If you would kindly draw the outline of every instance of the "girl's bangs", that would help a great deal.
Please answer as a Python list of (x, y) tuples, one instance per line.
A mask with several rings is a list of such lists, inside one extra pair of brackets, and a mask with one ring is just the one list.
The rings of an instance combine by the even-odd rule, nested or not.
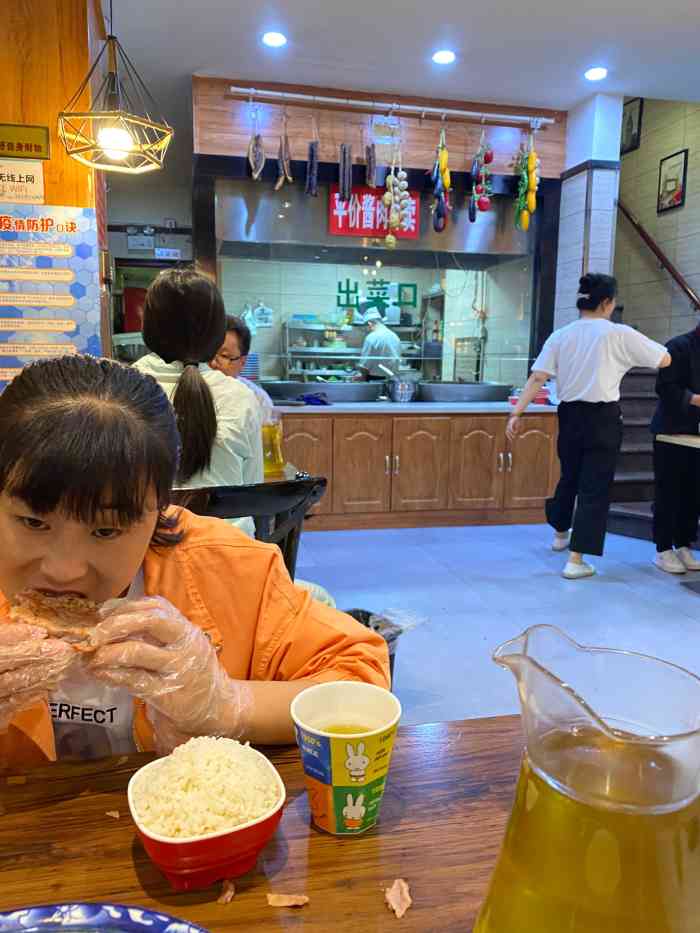
[(48, 431), (18, 431), (14, 439), (6, 439), (3, 445), (6, 472), (0, 471), (0, 490), (25, 502), (35, 514), (42, 515), (58, 510), (75, 520), (90, 524), (107, 513), (114, 523), (125, 526), (139, 521), (147, 510), (164, 509), (168, 505), (172, 478), (172, 464), (152, 435), (131, 429), (120, 417), (109, 419), (96, 430), (89, 417), (85, 418), (81, 429), (73, 422), (70, 432), (64, 418), (58, 416)]

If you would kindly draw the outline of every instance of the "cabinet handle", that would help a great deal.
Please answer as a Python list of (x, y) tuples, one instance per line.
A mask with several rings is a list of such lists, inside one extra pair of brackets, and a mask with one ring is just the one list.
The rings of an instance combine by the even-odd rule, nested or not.
[(400, 467), (400, 459), (398, 454), (397, 453), (394, 457), (394, 476), (398, 476), (399, 475)]
[(501, 451), (498, 455), (498, 472), (501, 473), (504, 471), (504, 455)]
[(390, 474), (390, 456), (386, 454), (385, 459), (385, 476), (389, 476)]
[(512, 452), (509, 451), (507, 455), (508, 459), (508, 465), (507, 470), (509, 473), (512, 472), (513, 462), (513, 457)]

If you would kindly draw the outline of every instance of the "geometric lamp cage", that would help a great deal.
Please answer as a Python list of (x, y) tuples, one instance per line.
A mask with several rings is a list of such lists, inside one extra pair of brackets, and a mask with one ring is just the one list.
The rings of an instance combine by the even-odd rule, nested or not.
[[(168, 146), (173, 136), (173, 130), (161, 116), (156, 102), (137, 72), (115, 35), (109, 35), (82, 84), (58, 117), (58, 131), (68, 155), (80, 162), (99, 170), (138, 174), (161, 169)], [(76, 110), (78, 103), (92, 80), (106, 52), (108, 56), (108, 70), (95, 95), (88, 111)]]

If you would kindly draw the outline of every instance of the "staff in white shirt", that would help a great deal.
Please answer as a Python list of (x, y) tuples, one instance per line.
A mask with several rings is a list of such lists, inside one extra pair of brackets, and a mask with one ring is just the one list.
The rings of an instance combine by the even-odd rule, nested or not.
[(512, 441), (521, 429), (520, 417), (546, 380), (554, 376), (557, 382), (559, 431), (558, 452), (561, 465), (561, 477), (554, 496), (546, 502), (547, 521), (556, 530), (552, 549), (559, 552), (570, 548), (570, 555), (562, 576), (568, 579), (578, 579), (594, 575), (595, 567), (583, 560), (583, 554), (602, 555), (609, 507), (610, 491), (622, 438), (622, 418), (619, 404), (621, 380), (634, 367), (665, 368), (671, 364), (671, 357), (665, 347), (647, 338), (629, 326), (614, 324), (609, 320), (615, 307), (617, 284), (612, 276), (590, 273), (580, 279), (577, 307), (581, 313), (579, 320), (554, 332), (546, 342), (532, 368), (532, 372), (509, 421), (507, 432)]
[(369, 330), (362, 347), (361, 358), (358, 365), (365, 379), (385, 379), (387, 375), (386, 371), (379, 368), (381, 364), (395, 374), (399, 372), (401, 360), (401, 342), (399, 337), (385, 325), (379, 311), (375, 309), (370, 309), (365, 313), (364, 321)]

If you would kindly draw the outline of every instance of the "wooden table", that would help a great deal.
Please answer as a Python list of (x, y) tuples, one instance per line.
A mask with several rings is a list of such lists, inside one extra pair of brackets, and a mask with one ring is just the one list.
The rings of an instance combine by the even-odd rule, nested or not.
[[(83, 900), (127, 903), (162, 910), (215, 931), (269, 931), (302, 927), (312, 933), (384, 933), (387, 929), (469, 933), (496, 859), (510, 807), (522, 746), (519, 717), (501, 717), (401, 728), (396, 744), (380, 825), (361, 837), (336, 838), (311, 829), (297, 749), (273, 750), (270, 755), (286, 783), (289, 799), (279, 831), (261, 856), (256, 870), (237, 883), (238, 895), (229, 906), (216, 903), (219, 886), (195, 893), (175, 895), (141, 848), (129, 815), (125, 790), (130, 774), (149, 757), (136, 755), (100, 762), (50, 765), (15, 777), (0, 776), (0, 911), (40, 903)], [(399, 876), (410, 882), (414, 905), (399, 923), (385, 906), (382, 890)], [(308, 893), (312, 903), (300, 911), (268, 908), (265, 893)], [(115, 809), (122, 815), (118, 822), (104, 814)]]

